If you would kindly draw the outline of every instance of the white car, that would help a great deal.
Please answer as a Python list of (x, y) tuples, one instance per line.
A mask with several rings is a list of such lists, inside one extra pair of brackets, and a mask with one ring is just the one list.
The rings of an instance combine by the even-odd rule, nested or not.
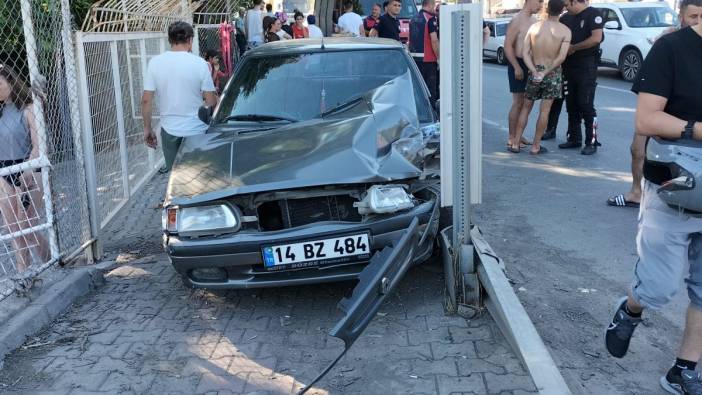
[(676, 13), (666, 3), (660, 2), (650, 3), (634, 2), (632, 3), (597, 3), (591, 5), (600, 10), (604, 21), (604, 40), (601, 45), (602, 54), (601, 59), (601, 65), (619, 69), (623, 79), (627, 81), (634, 81), (642, 65), (644, 59), (650, 50), (655, 40), (667, 29), (678, 24)]
[(495, 18), (493, 19), (485, 19), (484, 22), (490, 30), (490, 35), (484, 46), (483, 52), (483, 56), (488, 58), (495, 59), (500, 64), (504, 64), (507, 62), (504, 49), (505, 38), (508, 26), (511, 18)]

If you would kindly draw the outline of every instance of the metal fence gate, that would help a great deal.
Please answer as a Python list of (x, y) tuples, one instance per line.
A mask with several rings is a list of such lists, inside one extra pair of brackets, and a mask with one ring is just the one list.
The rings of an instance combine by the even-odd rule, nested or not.
[[(80, 89), (80, 112), (84, 130), (83, 141), (86, 151), (86, 175), (88, 180), (89, 200), (93, 212), (97, 213), (91, 224), (94, 233), (98, 234), (127, 202), (137, 189), (151, 177), (163, 161), (160, 153), (146, 148), (143, 138), (143, 120), (141, 114), (141, 97), (143, 90), (143, 80), (149, 60), (165, 50), (168, 37), (163, 33), (90, 33), (76, 32), (76, 48)], [(154, 113), (157, 120), (157, 108)]]

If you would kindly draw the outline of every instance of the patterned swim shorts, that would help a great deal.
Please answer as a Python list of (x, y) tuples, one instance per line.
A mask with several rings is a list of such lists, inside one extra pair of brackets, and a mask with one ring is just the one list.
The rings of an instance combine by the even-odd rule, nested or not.
[[(529, 75), (526, 88), (526, 98), (533, 101), (540, 100), (558, 99), (562, 98), (562, 71), (560, 67), (558, 67), (546, 75), (541, 82), (534, 82), (532, 73)], [(537, 70), (541, 71), (545, 70), (545, 66), (541, 65), (536, 65)]]

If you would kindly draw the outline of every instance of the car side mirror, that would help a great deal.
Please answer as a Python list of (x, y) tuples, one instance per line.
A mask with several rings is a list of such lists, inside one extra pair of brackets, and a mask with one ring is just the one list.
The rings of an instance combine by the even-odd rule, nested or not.
[(213, 107), (205, 106), (201, 106), (198, 110), (198, 118), (204, 123), (208, 125), (209, 125), (212, 119), (213, 109)]
[(617, 21), (609, 21), (604, 24), (604, 28), (606, 29), (613, 30), (621, 30), (621, 24)]

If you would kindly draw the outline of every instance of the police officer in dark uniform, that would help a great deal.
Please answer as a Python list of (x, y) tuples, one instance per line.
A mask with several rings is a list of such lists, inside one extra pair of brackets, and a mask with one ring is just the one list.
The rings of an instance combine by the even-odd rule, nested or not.
[(596, 113), (594, 106), (597, 72), (600, 53), (599, 45), (603, 40), (603, 18), (598, 10), (588, 6), (587, 0), (567, 0), (566, 5), (568, 12), (560, 18), (561, 23), (569, 27), (572, 33), (572, 39), (568, 57), (563, 65), (564, 75), (567, 85), (566, 107), (568, 112), (568, 141), (558, 146), (563, 149), (581, 148), (583, 144), (581, 124), (585, 122), (585, 139), (581, 154), (586, 155), (593, 155), (597, 150), (597, 142), (593, 132), (593, 126)]

